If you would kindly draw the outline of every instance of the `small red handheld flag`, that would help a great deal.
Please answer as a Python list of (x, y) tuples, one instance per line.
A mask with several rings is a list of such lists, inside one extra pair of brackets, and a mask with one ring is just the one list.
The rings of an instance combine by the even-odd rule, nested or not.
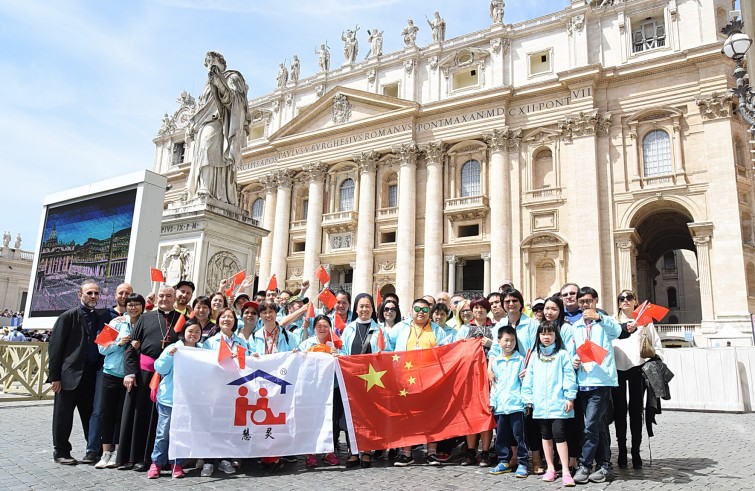
[(306, 317), (309, 318), (314, 318), (315, 316), (315, 312), (313, 302), (309, 302), (308, 307), (306, 313)]
[[(335, 348), (339, 349), (340, 350), (343, 346), (343, 342), (342, 340), (334, 329), (331, 329), (331, 339)], [(336, 325), (338, 325), (338, 320), (336, 320)], [(338, 317), (336, 314), (336, 319), (338, 319)]]
[(225, 292), (226, 297), (232, 297), (234, 289), (234, 285), (232, 284), (230, 288), (228, 288)]
[(658, 305), (653, 304), (645, 300), (632, 314), (636, 322), (640, 326), (644, 326), (650, 323), (654, 320), (659, 321), (669, 313), (669, 309)]
[(174, 327), (174, 332), (178, 333), (182, 332), (183, 329), (186, 321), (186, 317), (182, 314), (181, 314)]
[(246, 349), (241, 345), (237, 346), (237, 354), (238, 364), (240, 369), (245, 369), (245, 365)]
[(344, 333), (343, 332), (346, 327), (346, 323), (341, 317), (338, 313), (335, 313), (334, 318), (334, 325), (336, 332), (340, 333)]
[(382, 328), (378, 327), (377, 347), (380, 352), (385, 351), (386, 344), (385, 339), (384, 333)]
[(239, 285), (243, 282), (246, 277), (246, 270), (242, 270), (234, 275), (232, 279), (232, 284), (235, 285)]
[(271, 278), (267, 287), (267, 290), (277, 290), (278, 287), (277, 282), (276, 276), (274, 273)]
[(315, 275), (322, 284), (327, 284), (330, 280), (330, 276), (322, 265), (320, 265), (317, 270), (316, 269)]
[(159, 269), (155, 268), (151, 268), (151, 281), (156, 282), (160, 282), (164, 283), (166, 281), (165, 278), (164, 273)]
[(382, 304), (382, 296), (380, 290), (378, 289), (375, 301), (376, 305), (379, 306)]
[(150, 392), (150, 398), (152, 402), (156, 402), (158, 390), (160, 383), (161, 379), (161, 375), (159, 373), (155, 372), (152, 377), (149, 384)]
[(594, 362), (600, 365), (605, 358), (608, 352), (607, 350), (588, 339), (582, 345), (577, 348), (576, 352), (582, 363)]
[(218, 354), (218, 361), (219, 365), (224, 360), (232, 357), (232, 354), (226, 342), (221, 338)]
[(109, 346), (114, 342), (120, 332), (106, 324), (102, 330), (95, 339), (95, 343), (105, 348)]
[(318, 296), (318, 299), (326, 306), (328, 310), (332, 310), (336, 304), (336, 297), (328, 289), (324, 289)]

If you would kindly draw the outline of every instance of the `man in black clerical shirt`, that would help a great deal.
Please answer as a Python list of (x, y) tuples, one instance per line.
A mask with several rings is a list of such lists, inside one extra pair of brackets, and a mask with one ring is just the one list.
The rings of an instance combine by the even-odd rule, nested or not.
[(79, 293), (80, 305), (63, 313), (57, 320), (53, 328), (48, 348), (49, 358), (49, 381), (52, 385), (51, 389), (55, 393), (52, 424), (54, 453), (53, 458), (58, 464), (73, 465), (79, 463), (71, 455), (72, 447), (69, 440), (72, 429), (74, 409), (78, 409), (85, 437), (88, 438), (90, 418), (93, 410), (96, 374), (102, 365), (102, 358), (95, 343), (95, 339), (106, 315), (95, 310), (100, 294), (99, 286), (94, 281), (86, 281), (81, 284)]

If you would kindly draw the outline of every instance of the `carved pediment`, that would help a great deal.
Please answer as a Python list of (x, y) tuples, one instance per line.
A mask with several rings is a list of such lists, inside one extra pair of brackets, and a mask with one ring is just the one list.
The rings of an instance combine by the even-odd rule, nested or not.
[(363, 125), (373, 125), (410, 115), (418, 110), (419, 105), (415, 102), (338, 86), (322, 96), (319, 100), (307, 107), (294, 118), (269, 137), (270, 142), (298, 135), (318, 133), (326, 133), (330, 130), (342, 131), (346, 127), (353, 127)]
[(523, 140), (525, 143), (532, 144), (537, 144), (541, 143), (555, 140), (559, 138), (561, 134), (560, 132), (554, 129), (548, 128), (536, 128), (524, 135)]
[(491, 55), (489, 49), (470, 47), (468, 48), (463, 48), (446, 56), (440, 60), (439, 65), (442, 69), (446, 71), (473, 65), (477, 63), (484, 63), (486, 58)]

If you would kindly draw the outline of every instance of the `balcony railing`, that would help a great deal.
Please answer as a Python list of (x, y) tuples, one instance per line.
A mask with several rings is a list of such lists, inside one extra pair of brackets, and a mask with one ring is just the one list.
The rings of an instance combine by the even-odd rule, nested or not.
[(343, 232), (355, 230), (357, 222), (357, 213), (353, 211), (346, 211), (344, 212), (340, 212), (328, 213), (323, 215), (322, 223), (322, 227), (332, 232)]
[(701, 329), (700, 324), (655, 324), (654, 326), (662, 340), (670, 336), (677, 337), (684, 337), (685, 333), (691, 331), (695, 335), (701, 334)]
[(290, 228), (291, 231), (300, 230), (306, 229), (306, 225), (307, 221), (305, 218), (305, 220), (301, 220), (293, 221)]
[(464, 220), (478, 218), (484, 218), (489, 211), (488, 197), (484, 195), (473, 196), (445, 199), (445, 214), (453, 221)]
[(398, 207), (390, 207), (388, 208), (381, 208), (376, 211), (376, 218), (378, 221), (382, 220), (397, 219), (398, 215)]

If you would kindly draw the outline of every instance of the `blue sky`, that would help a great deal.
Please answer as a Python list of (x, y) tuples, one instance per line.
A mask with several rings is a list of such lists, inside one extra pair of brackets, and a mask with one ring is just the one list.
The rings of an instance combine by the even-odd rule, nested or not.
[[(272, 91), (278, 64), (298, 53), (301, 63), (301, 78), (314, 74), (318, 65), (314, 47), (327, 40), (331, 50), (333, 67), (343, 63), (341, 31), (359, 25), (360, 61), (367, 53), (366, 29), (383, 29), (385, 54), (402, 48), (400, 32), (410, 17), (419, 27), (418, 46), (430, 44), (430, 31), (423, 18), (438, 10), (447, 22), (447, 39), (489, 27), (488, 0), (307, 0), (144, 0), (122, 1), (86, 0), (0, 0), (0, 92), (4, 104), (0, 113), (0, 165), (4, 192), (0, 193), (0, 229), (22, 234), (24, 249), (34, 249), (40, 224), (43, 197), (52, 193), (152, 167), (155, 136), (164, 112), (172, 113), (177, 107), (175, 100), (183, 89), (196, 96), (207, 75), (202, 63), (208, 49), (222, 52), (230, 68), (242, 71), (250, 87), (250, 99)], [(570, 0), (506, 0), (504, 23), (515, 23), (568, 8)]]

